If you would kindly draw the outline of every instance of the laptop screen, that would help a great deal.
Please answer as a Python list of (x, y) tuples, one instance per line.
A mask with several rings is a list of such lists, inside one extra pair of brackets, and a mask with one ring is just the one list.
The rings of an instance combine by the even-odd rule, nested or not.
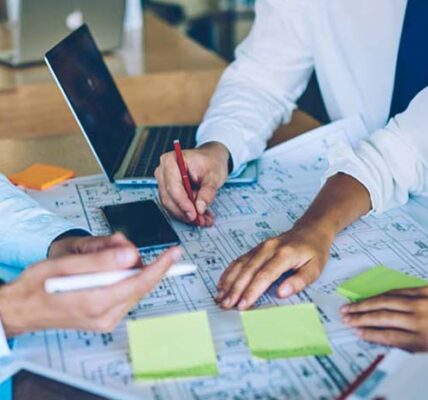
[(98, 159), (111, 181), (118, 169), (135, 134), (136, 126), (122, 97), (118, 90), (97, 46), (87, 26), (83, 25), (46, 53), (45, 58), (84, 133), (87, 137)]

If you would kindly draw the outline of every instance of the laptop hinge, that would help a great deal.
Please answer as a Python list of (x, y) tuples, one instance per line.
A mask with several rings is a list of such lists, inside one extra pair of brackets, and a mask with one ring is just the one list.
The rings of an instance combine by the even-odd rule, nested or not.
[(136, 133), (128, 149), (118, 170), (114, 175), (114, 180), (119, 180), (127, 177), (127, 173), (130, 165), (134, 158), (135, 151), (136, 151), (141, 140), (143, 140), (142, 136), (143, 136), (146, 127), (140, 126), (136, 128)]

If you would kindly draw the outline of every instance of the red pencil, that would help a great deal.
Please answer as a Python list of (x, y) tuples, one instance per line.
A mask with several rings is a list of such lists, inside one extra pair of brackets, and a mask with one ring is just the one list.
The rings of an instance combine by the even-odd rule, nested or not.
[(369, 366), (369, 367), (360, 374), (355, 380), (336, 400), (344, 400), (348, 398), (351, 394), (355, 392), (355, 391), (372, 373), (376, 368), (380, 362), (384, 359), (384, 355), (380, 355), (375, 358), (375, 359)]
[[(174, 140), (173, 144), (177, 159), (177, 161), (181, 176), (183, 181), (184, 187), (188, 197), (192, 202), (194, 206), (196, 211), (197, 211), (195, 198), (194, 197), (193, 192), (188, 174), (188, 172), (183, 156), (181, 145), (179, 140)], [(198, 215), (193, 222), (197, 224)]]

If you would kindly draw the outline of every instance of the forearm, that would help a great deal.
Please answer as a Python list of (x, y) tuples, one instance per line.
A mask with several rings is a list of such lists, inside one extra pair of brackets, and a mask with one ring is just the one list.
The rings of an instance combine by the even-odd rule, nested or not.
[(337, 174), (328, 180), (304, 215), (296, 222), (295, 227), (298, 228), (303, 226), (315, 229), (319, 232), (326, 235), (332, 239), (342, 230), (355, 221), (370, 211), (371, 207), (370, 195), (366, 188), (361, 183), (351, 176), (344, 174)]
[(236, 59), (225, 71), (218, 85), (197, 135), (197, 145), (214, 141), (223, 143), (228, 149), (232, 158), (235, 172), (243, 164), (260, 156), (276, 128), (281, 124), (289, 122), (297, 100), (306, 88), (314, 66), (312, 46), (312, 37), (307, 22), (312, 8), (305, 2), (289, 2), (273, 0), (256, 1), (255, 11), (256, 17), (251, 32), (236, 50)]

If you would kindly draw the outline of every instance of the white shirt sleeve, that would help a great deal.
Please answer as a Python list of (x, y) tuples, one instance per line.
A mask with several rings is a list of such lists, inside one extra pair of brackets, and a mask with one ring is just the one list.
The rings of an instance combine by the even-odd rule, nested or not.
[(330, 166), (326, 177), (342, 172), (354, 177), (366, 187), (370, 194), (372, 205), (372, 212), (379, 213), (404, 204), (408, 201), (410, 194), (428, 194), (428, 86), (414, 98), (406, 110), (390, 120), (386, 127), (375, 132), (366, 140), (362, 142), (358, 149), (354, 150), (349, 146), (341, 143), (333, 147), (329, 155)]
[(313, 61), (311, 45), (311, 38), (309, 30), (311, 2), (306, 0), (257, 0), (256, 5), (256, 18), (250, 34), (236, 50), (236, 60), (225, 71), (218, 85), (197, 135), (198, 146), (213, 141), (221, 142), (226, 146), (231, 154), (235, 171), (244, 163), (260, 156), (265, 148), (267, 141), (279, 124), (289, 122), (297, 100), (305, 89), (313, 69)]
[(49, 247), (53, 240), (64, 233), (78, 228), (63, 218), (56, 215), (40, 207), (38, 203), (32, 199), (22, 191), (14, 186), (2, 175), (0, 177), (0, 264), (17, 268), (22, 268), (46, 258)]

